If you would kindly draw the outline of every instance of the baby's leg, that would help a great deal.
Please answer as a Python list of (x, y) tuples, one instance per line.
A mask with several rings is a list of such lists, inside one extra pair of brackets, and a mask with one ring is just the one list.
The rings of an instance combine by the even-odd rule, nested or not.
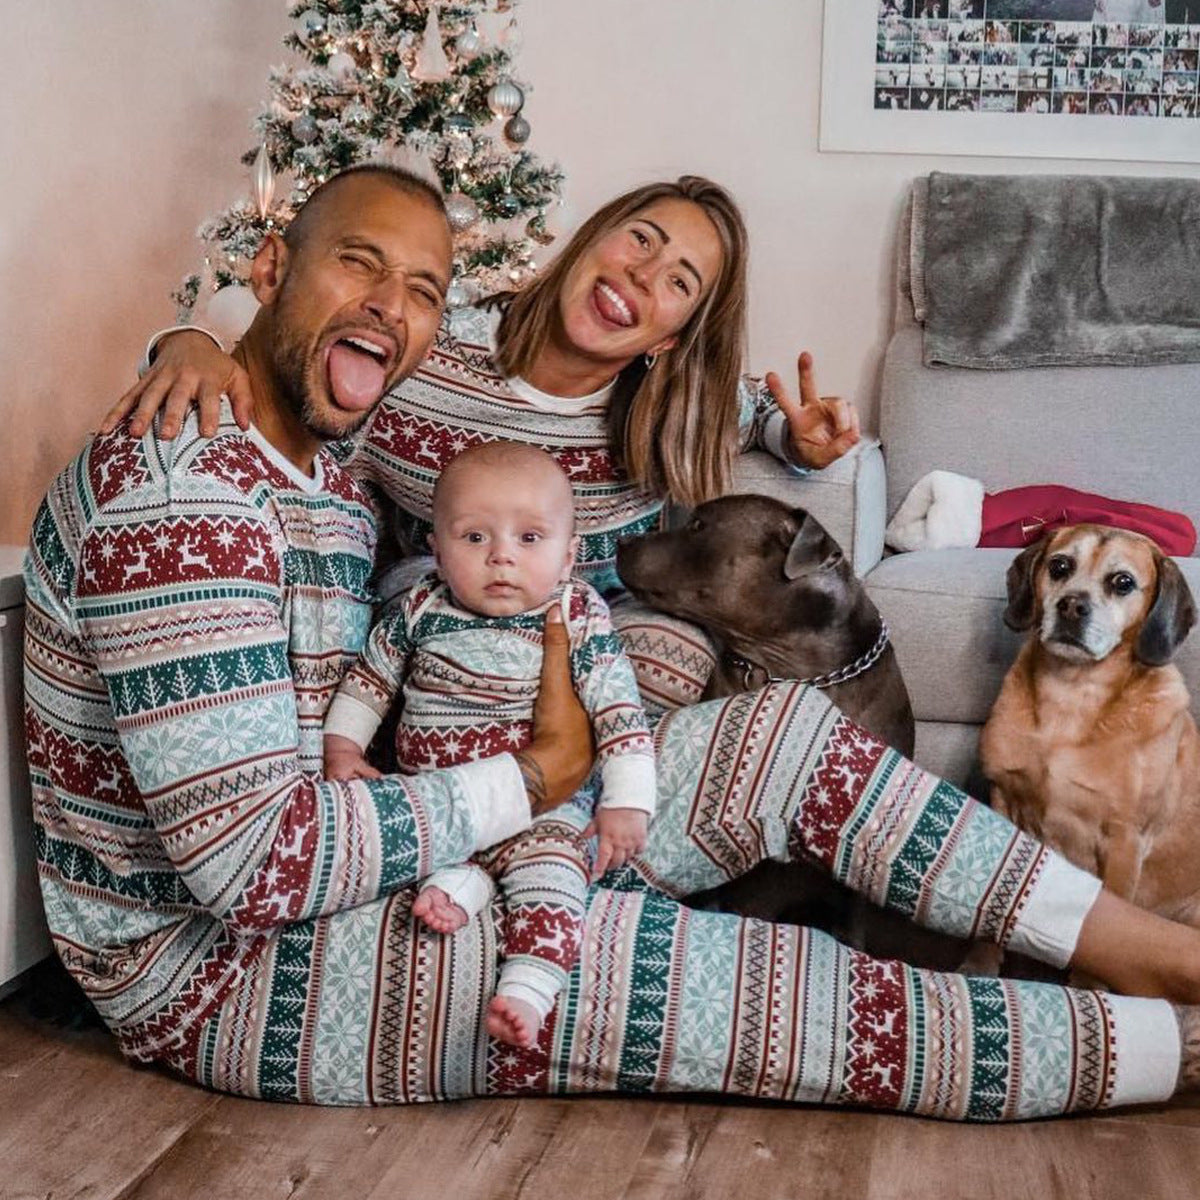
[(549, 819), (536, 822), (530, 830), (477, 857), (498, 882), (506, 905), (501, 938), (502, 963), (496, 995), (488, 1009), (487, 1028), (491, 1036), (514, 1046), (533, 1046), (544, 1019), (556, 1000), (578, 958), (589, 873), (588, 849), (578, 830), (566, 822)]
[(482, 868), (471, 863), (463, 863), (437, 871), (423, 882), (412, 908), (413, 915), (427, 927), (437, 932), (447, 934), (454, 933), (485, 907), (493, 893), (492, 881)]

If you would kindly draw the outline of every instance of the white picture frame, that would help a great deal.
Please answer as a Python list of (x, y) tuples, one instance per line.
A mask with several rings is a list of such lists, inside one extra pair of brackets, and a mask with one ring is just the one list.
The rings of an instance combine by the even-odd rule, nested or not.
[(1200, 117), (1173, 118), (1167, 117), (1071, 115), (1065, 113), (916, 111), (880, 109), (875, 106), (876, 50), (880, 0), (825, 0), (824, 11), (819, 150), (839, 152), (1038, 157), (1156, 162), (1200, 162)]

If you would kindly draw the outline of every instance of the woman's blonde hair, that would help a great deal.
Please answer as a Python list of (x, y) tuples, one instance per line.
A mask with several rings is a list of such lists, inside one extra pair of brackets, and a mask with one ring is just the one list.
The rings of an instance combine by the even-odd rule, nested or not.
[(672, 198), (690, 201), (704, 210), (718, 233), (722, 251), (720, 268), (710, 290), (677, 334), (677, 345), (659, 355), (651, 370), (640, 356), (620, 373), (609, 407), (609, 444), (618, 465), (632, 483), (683, 504), (694, 505), (728, 491), (738, 440), (738, 383), (745, 351), (748, 241), (743, 220), (734, 200), (722, 187), (700, 176), (684, 176), (673, 182), (655, 182), (630, 191), (605, 204), (582, 224), (565, 248), (527, 288), (502, 300), (507, 306), (498, 331), (498, 364), (508, 376), (524, 376), (532, 370), (559, 316), (558, 305), (565, 278), (582, 254), (597, 240), (655, 201)]

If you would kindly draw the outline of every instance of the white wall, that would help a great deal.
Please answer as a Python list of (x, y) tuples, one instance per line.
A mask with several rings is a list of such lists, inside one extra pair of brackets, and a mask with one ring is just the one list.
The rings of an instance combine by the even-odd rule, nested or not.
[[(168, 293), (196, 260), (195, 225), (246, 188), (239, 155), (253, 141), (247, 124), (264, 98), (267, 67), (283, 58), (284, 0), (41, 0), (5, 6), (6, 65), (0, 98), (9, 117), (0, 134), (6, 184), (0, 200), (0, 353), (3, 425), (0, 435), (0, 541), (23, 540), (37, 499), (53, 472), (69, 458), (106, 404), (126, 386), (148, 329), (172, 319)], [(525, 37), (518, 73), (534, 86), (525, 112), (533, 127), (532, 149), (561, 163), (568, 175), (568, 198), (577, 217), (627, 185), (684, 172), (706, 173), (732, 187), (745, 209), (753, 237), (751, 367), (789, 373), (799, 348), (815, 351), (822, 390), (852, 396), (874, 426), (877, 374), (888, 327), (894, 228), (908, 179), (933, 169), (975, 171), (1100, 171), (1165, 175), (1195, 173), (1194, 167), (1039, 160), (819, 154), (817, 144), (822, 3), (808, 0), (526, 0), (516, 11)]]

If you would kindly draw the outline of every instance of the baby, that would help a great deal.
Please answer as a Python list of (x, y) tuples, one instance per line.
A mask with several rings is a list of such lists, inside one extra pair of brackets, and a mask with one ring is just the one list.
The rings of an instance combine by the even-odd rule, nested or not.
[(652, 743), (631, 667), (620, 648), (604, 600), (585, 582), (568, 581), (578, 547), (570, 482), (550, 454), (526, 445), (494, 441), (466, 450), (443, 470), (434, 489), (432, 543), (438, 571), (413, 587), (398, 607), (375, 624), (360, 663), (348, 674), (330, 708), (324, 728), (325, 771), (331, 780), (376, 776), (362, 754), (394, 699), (404, 692), (395, 748), (401, 771), (412, 773), (522, 749), (530, 742), (532, 707), (537, 694), (545, 616), (556, 607), (567, 627), (574, 687), (592, 719), (599, 771), (569, 803), (534, 821), (529, 830), (474, 857), (473, 862), (437, 870), (425, 880), (414, 903), (413, 914), (437, 932), (454, 933), (489, 902), (496, 879), (507, 912), (501, 928), (502, 972), (485, 1021), (490, 1035), (515, 1046), (531, 1046), (578, 956), (590, 864), (587, 839), (599, 834), (598, 867), (617, 866), (644, 847), (655, 787)]

